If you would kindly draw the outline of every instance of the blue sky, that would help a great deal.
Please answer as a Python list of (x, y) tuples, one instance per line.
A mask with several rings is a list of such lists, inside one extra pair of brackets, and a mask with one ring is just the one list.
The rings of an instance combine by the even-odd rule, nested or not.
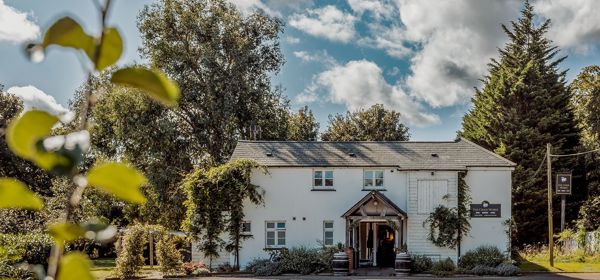
[[(480, 85), (478, 80), (486, 73), (486, 65), (507, 40), (499, 25), (518, 18), (522, 3), (516, 0), (494, 1), (466, 0), (445, 1), (433, 0), (410, 1), (406, 0), (340, 0), (334, 1), (230, 0), (244, 13), (250, 13), (257, 9), (282, 18), (287, 25), (280, 41), (286, 62), (279, 74), (273, 77), (274, 84), (283, 86), (294, 110), (306, 104), (315, 112), (322, 129), (327, 125), (328, 115), (367, 107), (376, 103), (383, 103), (386, 107), (399, 111), (410, 128), (413, 140), (452, 140), (459, 129), (462, 115), (469, 109), (473, 88)], [(78, 19), (89, 33), (97, 32), (99, 20), (92, 0), (0, 0), (0, 83), (35, 106), (40, 102), (57, 110), (66, 105), (84, 78), (79, 55), (68, 50), (52, 49), (43, 62), (36, 64), (29, 62), (22, 51), (24, 42), (39, 39), (43, 31), (57, 18), (63, 15), (71, 15)], [(568, 72), (569, 79), (573, 78), (583, 66), (600, 63), (600, 53), (597, 48), (600, 38), (600, 3), (592, 0), (539, 0), (532, 2), (541, 19), (550, 18), (553, 24), (548, 35), (569, 57), (562, 65)], [(136, 26), (136, 17), (143, 6), (154, 1), (148, 0), (115, 0), (108, 23), (119, 28), (125, 40), (125, 52), (119, 64), (141, 62), (136, 49), (142, 44)]]

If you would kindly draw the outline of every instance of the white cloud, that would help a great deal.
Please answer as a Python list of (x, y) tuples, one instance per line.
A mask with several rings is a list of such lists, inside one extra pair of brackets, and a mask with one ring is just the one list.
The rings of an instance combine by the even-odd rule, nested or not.
[(55, 99), (51, 96), (40, 90), (34, 86), (28, 85), (30, 86), (18, 87), (12, 87), (7, 90), (7, 92), (16, 96), (20, 98), (23, 102), (24, 111), (35, 109), (45, 111), (60, 118), (62, 122), (70, 122), (73, 118), (74, 114), (60, 104), (57, 103)]
[(305, 13), (302, 14), (296, 13), (290, 16), (289, 25), (309, 34), (313, 36), (327, 39), (332, 41), (336, 41), (346, 43), (355, 38), (356, 34), (354, 23), (356, 22), (357, 18), (351, 14), (343, 12), (333, 5), (329, 5), (321, 8), (311, 9), (307, 9)]
[(359, 14), (364, 14), (362, 13), (368, 12), (372, 13), (375, 19), (378, 20), (383, 18), (390, 17), (394, 13), (394, 9), (393, 2), (389, 0), (347, 0), (348, 3), (352, 10)]
[(287, 36), (285, 39), (285, 41), (289, 44), (296, 44), (300, 43), (301, 40), (299, 38), (291, 36)]
[(3, 0), (0, 0), (0, 41), (6, 41), (15, 43), (19, 43), (30, 40), (36, 39), (40, 34), (40, 29), (34, 22), (30, 20), (28, 14), (19, 11), (5, 4)]
[(293, 54), (303, 62), (318, 62), (322, 63), (326, 65), (333, 66), (337, 64), (337, 61), (331, 56), (330, 56), (326, 50), (324, 50), (320, 52), (310, 53), (306, 51), (294, 51)]
[[(333, 103), (345, 105), (350, 110), (365, 108), (378, 103), (401, 113), (403, 121), (416, 126), (424, 126), (439, 123), (439, 116), (425, 112), (425, 109), (415, 100), (405, 93), (400, 84), (392, 85), (386, 82), (384, 78), (382, 69), (376, 64), (370, 61), (364, 60), (356, 60), (348, 62), (344, 65), (337, 65), (313, 77), (313, 83), (301, 94), (295, 100), (299, 102), (313, 102), (323, 98)], [(326, 96), (324, 97), (319, 96), (323, 91)]]
[(517, 18), (521, 7), (521, 2), (516, 0), (504, 1), (490, 1), (468, 0), (447, 1), (427, 0), (416, 1), (398, 0), (397, 5), (402, 25), (400, 29), (405, 42), (421, 46), (410, 60), (412, 73), (406, 79), (406, 87), (411, 96), (424, 101), (435, 108), (467, 103), (474, 92), (473, 87), (480, 85), (479, 79), (485, 75), (489, 59), (497, 56), (497, 47), (502, 46), (507, 39), (500, 27), (500, 23), (506, 23)]
[(265, 12), (267, 14), (274, 16), (281, 16), (281, 14), (277, 11), (271, 9), (260, 0), (229, 0), (229, 2), (233, 4), (244, 14), (249, 14), (257, 10), (261, 10)]
[(594, 44), (600, 42), (600, 3), (596, 0), (539, 0), (533, 3), (535, 12), (544, 18), (550, 18), (552, 23), (548, 33), (549, 38), (553, 40), (557, 45), (563, 48), (573, 49), (577, 52), (587, 52), (592, 49)]

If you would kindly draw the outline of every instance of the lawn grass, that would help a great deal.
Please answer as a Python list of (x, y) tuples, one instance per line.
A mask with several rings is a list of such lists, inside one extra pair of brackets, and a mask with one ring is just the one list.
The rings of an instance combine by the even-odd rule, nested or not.
[(554, 261), (554, 266), (551, 267), (548, 260), (548, 256), (547, 252), (542, 252), (544, 253), (526, 255), (522, 253), (519, 257), (520, 269), (524, 272), (537, 272), (541, 271), (552, 272), (600, 272), (600, 256), (596, 255), (587, 255), (582, 252), (578, 252), (570, 254), (556, 254)]
[(552, 268), (547, 260), (532, 260), (530, 261), (523, 261), (519, 266), (522, 272), (538, 272), (542, 271), (553, 272), (600, 272), (600, 263), (591, 263), (569, 262), (568, 263), (562, 262), (555, 262)]
[[(115, 260), (113, 259), (96, 259), (92, 260), (93, 266), (91, 269), (93, 276), (97, 279), (114, 278)], [(161, 274), (158, 270), (160, 268), (156, 265), (152, 267), (146, 265), (141, 268), (140, 276), (156, 276)]]

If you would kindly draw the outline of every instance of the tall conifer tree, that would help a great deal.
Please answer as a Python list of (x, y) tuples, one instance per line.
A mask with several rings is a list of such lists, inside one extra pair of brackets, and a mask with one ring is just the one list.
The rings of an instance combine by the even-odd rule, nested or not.
[[(489, 65), (489, 74), (483, 78), (483, 88), (476, 91), (473, 101), (473, 108), (463, 117), (463, 127), (460, 136), (467, 138), (517, 163), (512, 179), (513, 218), (516, 225), (513, 245), (547, 241), (547, 184), (544, 166), (540, 172), (535, 174), (545, 155), (546, 143), (552, 143), (554, 154), (574, 152), (579, 144), (579, 133), (569, 101), (572, 95), (565, 83), (565, 71), (561, 71), (558, 66), (566, 57), (556, 58), (559, 51), (545, 35), (550, 25), (550, 19), (536, 25), (532, 6), (526, 1), (520, 18), (509, 27), (501, 25), (510, 40), (499, 52), (499, 60), (492, 59)], [(553, 162), (553, 169), (572, 168), (576, 162), (572, 159), (562, 158)], [(555, 225), (559, 225), (559, 207), (554, 207), (556, 220)], [(574, 182), (576, 187), (585, 187), (582, 183)]]

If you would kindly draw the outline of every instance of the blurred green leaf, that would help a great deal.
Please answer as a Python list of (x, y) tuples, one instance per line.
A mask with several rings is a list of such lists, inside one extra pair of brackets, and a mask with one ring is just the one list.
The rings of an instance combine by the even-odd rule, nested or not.
[(87, 176), (88, 183), (93, 186), (97, 187), (124, 200), (136, 203), (145, 203), (146, 199), (139, 190), (142, 185), (147, 183), (147, 178), (138, 170), (125, 164), (112, 162), (114, 163), (106, 163), (95, 166), (90, 169)]
[(38, 141), (49, 134), (53, 126), (58, 122), (58, 118), (43, 111), (33, 110), (27, 112), (17, 119), (11, 122), (7, 129), (6, 138), (9, 148), (16, 154), (26, 159), (33, 160), (37, 156), (38, 152), (36, 145)]
[(169, 79), (166, 75), (159, 70), (155, 69), (150, 70), (140, 67), (130, 67), (128, 68), (120, 69), (114, 73), (111, 79), (112, 83), (133, 87), (146, 91), (149, 95), (151, 97), (167, 106), (175, 106), (180, 96), (180, 90), (177, 84)]
[(101, 70), (116, 63), (120, 57), (122, 53), (123, 47), (123, 43), (119, 33), (116, 28), (106, 28), (104, 31), (104, 36), (102, 44), (100, 51), (100, 56), (96, 64), (96, 69)]
[(63, 17), (55, 22), (46, 32), (42, 43), (42, 47), (46, 48), (51, 45), (58, 45), (64, 47), (68, 47), (83, 50), (93, 62), (94, 53), (95, 49), (94, 38), (86, 33), (80, 25), (73, 19), (69, 17)]
[(49, 226), (49, 233), (52, 235), (56, 242), (62, 243), (68, 241), (72, 241), (77, 239), (85, 234), (85, 230), (80, 226), (76, 224), (68, 223), (59, 223), (57, 224), (53, 224)]
[(58, 122), (58, 118), (46, 112), (37, 110), (33, 110), (25, 113), (20, 117), (9, 124), (6, 135), (6, 140), (9, 147), (14, 153), (23, 158), (34, 162), (39, 166), (49, 171), (56, 166), (65, 166), (69, 164), (69, 160), (66, 158), (57, 154), (43, 151), (43, 148), (39, 147), (40, 141), (51, 132), (52, 127)]
[(91, 265), (89, 260), (87, 256), (80, 252), (72, 252), (68, 253), (61, 258), (58, 271), (57, 280), (95, 280), (94, 276), (90, 272)]
[(25, 184), (15, 179), (11, 178), (0, 178), (0, 208), (16, 208), (25, 209), (38, 210), (42, 209), (43, 205), (43, 201), (34, 193), (27, 188)]

